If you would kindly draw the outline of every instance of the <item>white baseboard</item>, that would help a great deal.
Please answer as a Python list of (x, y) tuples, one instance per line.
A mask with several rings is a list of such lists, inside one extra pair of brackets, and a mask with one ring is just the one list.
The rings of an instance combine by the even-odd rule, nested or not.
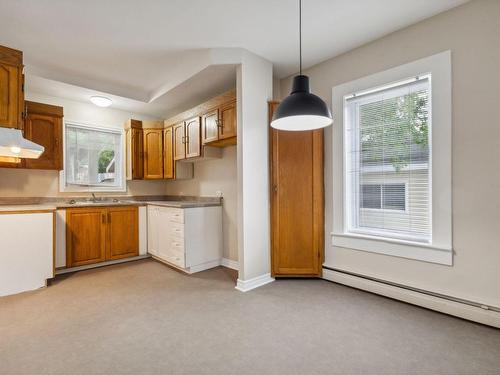
[(152, 257), (148, 254), (142, 255), (126, 258), (116, 260), (106, 261), (98, 263), (67, 268), (62, 268), (56, 269), (55, 275), (58, 275), (90, 269), (103, 267), (111, 265), (129, 262), (148, 258)]
[(246, 292), (259, 287), (267, 284), (274, 281), (275, 279), (271, 277), (271, 273), (268, 273), (248, 280), (242, 280), (238, 279), (237, 284), (236, 289), (242, 292)]
[(444, 313), (498, 328), (500, 328), (500, 313), (474, 306), (418, 292), (387, 284), (340, 272), (323, 269), (323, 278), (327, 280), (388, 297)]
[(220, 261), (218, 260), (214, 260), (216, 261), (212, 261), (201, 264), (194, 266), (188, 267), (187, 272), (190, 274), (203, 271), (206, 270), (216, 267), (220, 265)]
[(239, 270), (239, 262), (237, 261), (226, 258), (222, 258), (220, 265), (235, 270)]

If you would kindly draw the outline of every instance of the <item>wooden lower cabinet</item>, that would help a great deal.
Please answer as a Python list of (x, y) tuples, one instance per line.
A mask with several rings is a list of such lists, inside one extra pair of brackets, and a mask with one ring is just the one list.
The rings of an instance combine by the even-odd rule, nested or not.
[[(323, 175), (323, 130), (294, 132), (271, 129), (270, 141), (271, 197), (271, 253), (272, 275), (276, 277), (321, 277), (324, 249), (324, 220)], [(278, 104), (272, 103), (270, 107), (271, 114), (274, 107)]]
[(107, 209), (107, 224), (108, 228), (107, 232), (108, 236), (107, 241), (106, 260), (113, 260), (130, 257), (138, 255), (139, 242), (138, 231), (138, 208), (130, 206), (126, 207), (111, 207)]
[(105, 208), (79, 208), (75, 209), (70, 209), (66, 210), (66, 267), (75, 267), (105, 261), (106, 255), (106, 216), (107, 212)]
[(118, 207), (80, 208), (66, 209), (66, 267), (73, 267), (130, 257), (138, 255), (138, 208), (134, 206), (116, 206)]

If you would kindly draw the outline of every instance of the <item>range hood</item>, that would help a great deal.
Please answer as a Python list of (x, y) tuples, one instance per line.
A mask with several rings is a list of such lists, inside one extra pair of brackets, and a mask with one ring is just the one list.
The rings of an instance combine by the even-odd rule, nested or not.
[(4, 128), (0, 127), (0, 157), (21, 158), (26, 158), (37, 159), (44, 151), (44, 147), (24, 138), (21, 129)]

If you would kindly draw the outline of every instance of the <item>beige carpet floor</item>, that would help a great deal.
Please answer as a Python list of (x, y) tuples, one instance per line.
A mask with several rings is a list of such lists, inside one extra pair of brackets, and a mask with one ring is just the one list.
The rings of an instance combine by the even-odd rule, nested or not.
[(0, 374), (4, 375), (157, 374), (344, 374), (412, 374), (465, 375), (500, 374), (500, 330), (476, 324), (322, 280), (281, 280), (245, 294), (234, 290), (235, 273), (220, 267), (188, 277), (152, 260), (140, 261), (77, 273), (57, 279), (49, 288), (0, 299)]

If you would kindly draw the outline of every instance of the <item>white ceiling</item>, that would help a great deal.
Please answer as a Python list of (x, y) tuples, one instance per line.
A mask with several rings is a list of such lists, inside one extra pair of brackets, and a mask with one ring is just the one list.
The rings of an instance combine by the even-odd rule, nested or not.
[[(23, 50), (28, 72), (34, 75), (143, 102), (149, 102), (167, 92), (178, 86), (180, 77), (189, 69), (195, 73), (206, 68), (195, 64), (211, 49), (233, 47), (244, 48), (269, 60), (274, 64), (276, 76), (283, 77), (297, 72), (297, 0), (95, 0), (75, 1), (33, 0), (0, 0), (0, 44)], [(303, 44), (304, 66), (308, 67), (438, 13), (467, 2), (463, 0), (303, 0)], [(189, 89), (202, 91), (203, 81), (192, 83)], [(181, 106), (180, 101), (167, 110)], [(150, 112), (157, 112), (153, 106)]]
[(40, 93), (55, 97), (61, 97), (72, 100), (89, 103), (90, 97), (96, 95), (103, 95), (113, 100), (113, 107), (135, 113), (145, 114), (160, 119), (166, 119), (209, 99), (215, 95), (221, 94), (236, 87), (236, 65), (212, 65), (199, 72), (151, 102), (146, 102), (112, 94), (108, 92), (99, 91), (40, 77), (32, 74), (26, 74), (26, 92)]

